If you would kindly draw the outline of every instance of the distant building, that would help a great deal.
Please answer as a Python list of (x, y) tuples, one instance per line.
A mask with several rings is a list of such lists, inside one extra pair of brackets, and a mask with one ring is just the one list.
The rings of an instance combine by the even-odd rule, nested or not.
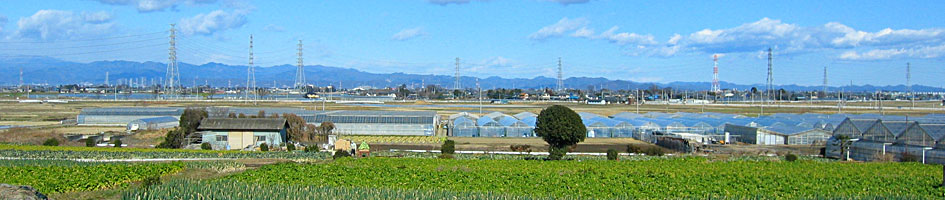
[(243, 148), (258, 146), (264, 143), (271, 146), (281, 146), (287, 139), (287, 134), (288, 124), (286, 120), (281, 118), (217, 118), (215, 119), (206, 119), (202, 120), (197, 130), (202, 135), (202, 141), (210, 144), (215, 149), (245, 149)]

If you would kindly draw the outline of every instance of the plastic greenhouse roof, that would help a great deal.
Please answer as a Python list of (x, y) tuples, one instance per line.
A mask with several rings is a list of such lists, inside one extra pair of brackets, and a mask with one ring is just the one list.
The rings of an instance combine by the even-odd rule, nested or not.
[(83, 108), (79, 115), (140, 115), (163, 116), (179, 116), (184, 113), (184, 108), (166, 107), (107, 107), (105, 108)]
[(494, 119), (498, 119), (500, 117), (505, 116), (509, 116), (500, 112), (492, 112), (482, 116), (485, 117), (491, 118)]
[(453, 120), (453, 122), (454, 125), (460, 124), (464, 124), (471, 125), (476, 124), (476, 121), (472, 119), (465, 117), (459, 117)]
[(859, 131), (864, 132), (871, 127), (876, 123), (880, 121), (876, 119), (852, 119), (851, 117), (850, 121)]
[(515, 118), (519, 119), (523, 119), (527, 117), (537, 117), (537, 114), (536, 114), (529, 112), (523, 112), (513, 115)]
[(491, 118), (487, 117), (482, 117), (478, 119), (477, 120), (477, 126), (498, 126), (500, 125)]
[(916, 123), (917, 122), (911, 121), (882, 121), (883, 125), (893, 134), (897, 136), (898, 136), (904, 132), (908, 127)]
[(527, 117), (520, 120), (522, 122), (528, 126), (530, 126), (534, 127), (536, 125), (537, 119), (536, 117)]
[(461, 117), (474, 118), (478, 118), (478, 116), (477, 115), (466, 112), (461, 112), (459, 113), (450, 115), (449, 118), (451, 120)]
[(164, 123), (175, 122), (179, 122), (180, 120), (174, 117), (168, 116), (163, 116), (165, 117), (161, 117), (147, 118), (135, 120), (136, 121), (138, 121), (146, 123)]
[(578, 115), (583, 119), (587, 119), (597, 117), (603, 117), (601, 116), (593, 113), (583, 112), (578, 112)]
[(616, 118), (620, 118), (631, 119), (643, 117), (643, 115), (635, 113), (626, 112), (622, 112), (617, 114), (611, 116), (611, 117)]
[(920, 124), (919, 126), (923, 129), (931, 136), (936, 140), (939, 141), (945, 139), (945, 124)]
[(503, 117), (499, 118), (498, 123), (503, 126), (511, 126), (515, 125), (515, 123), (519, 122), (519, 120), (513, 117), (509, 116), (501, 116)]

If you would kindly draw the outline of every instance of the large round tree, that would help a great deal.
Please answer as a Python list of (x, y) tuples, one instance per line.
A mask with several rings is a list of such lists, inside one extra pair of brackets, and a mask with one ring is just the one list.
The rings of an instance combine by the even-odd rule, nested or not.
[(557, 105), (543, 109), (537, 117), (535, 132), (538, 136), (542, 137), (549, 145), (549, 149), (550, 159), (555, 160), (560, 160), (567, 152), (568, 147), (584, 141), (586, 134), (586, 129), (579, 115), (568, 107)]

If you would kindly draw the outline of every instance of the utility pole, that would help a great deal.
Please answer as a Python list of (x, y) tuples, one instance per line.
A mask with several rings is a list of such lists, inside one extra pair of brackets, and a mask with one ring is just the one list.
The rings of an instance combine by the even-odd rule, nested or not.
[(298, 56), (297, 61), (297, 73), (295, 87), (301, 91), (305, 86), (305, 77), (303, 61), (303, 47), (302, 40), (299, 40), (297, 56)]
[(169, 31), (170, 34), (169, 39), (169, 57), (168, 66), (166, 72), (165, 96), (176, 96), (178, 88), (180, 85), (180, 80), (179, 71), (176, 54), (176, 33), (175, 24), (170, 24), (171, 28)]
[(481, 88), (478, 77), (476, 80), (476, 84), (478, 92), (479, 112), (481, 115), (482, 113), (482, 92)]
[(249, 52), (249, 62), (247, 78), (246, 95), (246, 99), (248, 102), (249, 98), (249, 93), (251, 90), (254, 92), (253, 101), (254, 105), (257, 105), (256, 99), (258, 98), (258, 92), (254, 90), (256, 90), (256, 84), (254, 66), (253, 42), (253, 35), (250, 35)]

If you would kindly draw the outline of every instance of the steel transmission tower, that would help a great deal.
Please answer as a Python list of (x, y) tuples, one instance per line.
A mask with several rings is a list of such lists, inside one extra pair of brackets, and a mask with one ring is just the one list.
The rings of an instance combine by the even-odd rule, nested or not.
[[(454, 79), (455, 77), (454, 84), (454, 89), (457, 90), (461, 90), (463, 89), (461, 86), (460, 67), (460, 58), (456, 57), (458, 58), (455, 58), (455, 70)], [(422, 86), (420, 87), (424, 87), (426, 86)]]
[(772, 97), (774, 93), (773, 78), (773, 69), (772, 71), (773, 65), (773, 55), (772, 50), (770, 47), (768, 50), (768, 62), (767, 75), (767, 79), (766, 88), (767, 98), (771, 98)]
[(824, 97), (827, 97), (828, 87), (827, 66), (824, 67), (823, 78), (823, 91)]
[(911, 66), (909, 62), (907, 62), (906, 73), (906, 82), (907, 88), (910, 94), (910, 100), (912, 104), (912, 108), (916, 107), (915, 106), (915, 97), (914, 93), (912, 89), (911, 80)]
[(714, 55), (713, 56), (714, 65), (713, 70), (713, 79), (712, 86), (711, 90), (717, 94), (720, 92), (721, 92), (720, 85), (718, 78), (718, 54), (716, 54)]
[(305, 75), (304, 71), (303, 58), (302, 59), (303, 53), (303, 47), (302, 40), (299, 40), (297, 57), (298, 55), (297, 64), (297, 73), (295, 87), (301, 90), (305, 87)]
[(556, 87), (556, 91), (562, 91), (565, 89), (564, 86), (563, 78), (562, 65), (561, 57), (559, 57), (558, 62), (557, 80)]
[(247, 78), (246, 93), (246, 100), (249, 100), (249, 95), (250, 91), (254, 91), (253, 99), (254, 105), (256, 104), (256, 100), (258, 96), (258, 93), (254, 90), (256, 90), (256, 84), (254, 66), (253, 42), (253, 37), (254, 36), (250, 35), (249, 52), (249, 62)]
[(166, 82), (164, 88), (165, 86), (165, 96), (175, 96), (178, 92), (180, 85), (180, 78), (178, 64), (176, 54), (176, 33), (175, 24), (171, 24), (170, 34), (169, 39), (169, 59), (165, 78)]

